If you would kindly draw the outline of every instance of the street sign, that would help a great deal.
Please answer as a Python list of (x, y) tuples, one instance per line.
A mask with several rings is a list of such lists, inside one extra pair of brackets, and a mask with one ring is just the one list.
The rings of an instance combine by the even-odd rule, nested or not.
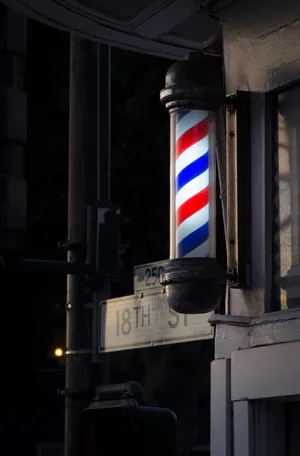
[(167, 305), (166, 296), (162, 287), (162, 291), (155, 290), (139, 295), (133, 295), (106, 301), (99, 303), (99, 314), (101, 329), (98, 334), (98, 353), (105, 352), (120, 351), (130, 349), (208, 339), (213, 338), (213, 329), (208, 321), (211, 313), (206, 314), (188, 315), (178, 314)]
[(159, 277), (163, 272), (165, 266), (168, 262), (168, 260), (161, 261), (142, 265), (134, 267), (134, 293), (142, 292), (159, 288), (162, 289), (162, 287), (159, 281)]

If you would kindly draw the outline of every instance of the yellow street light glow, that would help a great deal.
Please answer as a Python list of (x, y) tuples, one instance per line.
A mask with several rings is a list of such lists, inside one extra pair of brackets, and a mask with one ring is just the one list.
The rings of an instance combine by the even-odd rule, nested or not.
[(60, 357), (63, 356), (64, 352), (62, 348), (56, 348), (54, 352), (54, 353), (56, 357)]

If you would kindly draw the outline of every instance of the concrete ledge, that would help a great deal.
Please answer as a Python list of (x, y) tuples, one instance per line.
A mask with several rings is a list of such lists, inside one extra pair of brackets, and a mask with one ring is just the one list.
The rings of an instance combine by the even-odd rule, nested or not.
[(225, 315), (213, 315), (209, 321), (215, 328), (215, 359), (230, 358), (233, 352), (250, 348), (300, 341), (300, 309), (291, 309), (284, 311), (272, 313), (253, 318)]
[(209, 323), (213, 326), (220, 324), (228, 325), (233, 326), (244, 326), (249, 327), (249, 326), (251, 322), (251, 318), (249, 317), (241, 316), (227, 315), (213, 314), (209, 319)]
[(251, 323), (249, 330), (250, 347), (254, 347), (275, 344), (299, 341), (300, 339), (300, 310), (289, 310), (271, 315), (266, 315), (258, 319), (254, 319)]

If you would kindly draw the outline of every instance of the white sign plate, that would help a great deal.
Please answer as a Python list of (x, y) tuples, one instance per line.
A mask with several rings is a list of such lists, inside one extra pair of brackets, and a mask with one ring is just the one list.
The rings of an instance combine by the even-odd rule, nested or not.
[(168, 260), (163, 260), (165, 261), (156, 262), (138, 266), (134, 267), (134, 293), (142, 292), (159, 288), (162, 289), (162, 286), (159, 281), (159, 277), (162, 273), (166, 264), (168, 263)]
[(214, 335), (213, 329), (208, 321), (212, 313), (189, 315), (178, 314), (168, 307), (165, 294), (154, 289), (152, 292), (146, 293), (141, 297), (134, 295), (110, 300), (99, 303), (99, 314), (101, 325), (101, 329), (98, 339), (98, 352), (108, 352), (168, 344), (179, 343), (198, 340), (211, 339)]

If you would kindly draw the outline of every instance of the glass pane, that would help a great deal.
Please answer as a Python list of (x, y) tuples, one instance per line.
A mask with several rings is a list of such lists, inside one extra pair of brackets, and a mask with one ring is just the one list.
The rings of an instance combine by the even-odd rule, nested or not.
[(300, 435), (299, 431), (300, 421), (300, 401), (294, 395), (293, 400), (289, 397), (281, 398), (281, 400), (273, 400), (259, 401), (258, 404), (257, 434), (258, 438), (256, 456), (299, 456), (300, 452)]
[(277, 270), (275, 280), (280, 291), (280, 295), (281, 309), (300, 307), (300, 235), (299, 231), (300, 211), (300, 181), (300, 88), (296, 88), (279, 95), (278, 100), (278, 165), (277, 186), (278, 192), (275, 196), (275, 202), (278, 207), (278, 232), (275, 240), (278, 246), (276, 259)]
[(299, 456), (300, 450), (300, 435), (299, 431), (300, 421), (300, 402), (292, 402), (286, 405), (286, 437), (287, 441), (286, 456)]

